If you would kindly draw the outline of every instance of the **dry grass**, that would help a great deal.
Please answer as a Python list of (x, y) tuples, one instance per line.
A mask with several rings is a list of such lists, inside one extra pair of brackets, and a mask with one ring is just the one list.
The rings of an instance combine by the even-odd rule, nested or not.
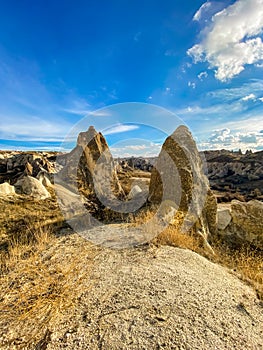
[[(64, 314), (72, 309), (78, 297), (83, 291), (83, 285), (89, 281), (89, 275), (95, 253), (85, 240), (78, 236), (73, 238), (67, 237), (56, 237), (54, 233), (54, 225), (43, 225), (42, 217), (37, 218), (42, 221), (32, 220), (31, 224), (22, 224), (22, 231), (18, 234), (18, 227), (12, 232), (10, 227), (6, 231), (5, 245), (0, 252), (0, 344), (18, 349), (30, 349), (47, 336), (50, 329)], [(24, 206), (24, 214), (30, 215)], [(32, 217), (36, 214), (31, 206)], [(46, 212), (47, 217), (53, 214)], [(9, 208), (10, 212), (15, 208)]]
[(247, 282), (254, 287), (257, 292), (258, 297), (263, 301), (263, 252), (255, 248), (248, 245), (244, 245), (238, 248), (234, 248), (230, 246), (224, 242), (219, 240), (214, 242), (213, 247), (216, 254), (214, 261), (229, 268), (234, 272), (237, 272), (240, 278)]
[(200, 243), (198, 239), (193, 235), (189, 234), (185, 234), (179, 231), (177, 227), (173, 225), (174, 226), (171, 225), (166, 228), (156, 239), (156, 243), (160, 244), (161, 245), (166, 245), (175, 246), (177, 247), (189, 249), (196, 252), (200, 252), (201, 250)]

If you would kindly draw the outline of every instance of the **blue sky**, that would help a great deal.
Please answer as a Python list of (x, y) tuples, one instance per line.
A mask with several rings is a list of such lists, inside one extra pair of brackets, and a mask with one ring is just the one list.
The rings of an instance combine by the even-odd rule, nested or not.
[[(141, 125), (131, 134), (131, 128), (125, 126), (135, 122), (152, 126), (152, 114), (147, 113), (136, 120), (121, 107), (122, 116), (109, 106), (131, 102), (146, 103), (166, 108), (180, 118), (189, 127), (197, 141), (200, 149), (214, 149), (218, 148), (263, 150), (263, 0), (184, 1), (112, 0), (74, 0), (37, 0), (2, 0), (0, 5), (0, 149), (56, 149), (75, 125), (94, 125), (98, 130), (113, 128), (106, 136), (111, 145), (120, 151), (121, 147), (114, 144), (128, 138), (142, 138), (142, 133), (147, 134), (147, 152), (141, 147), (141, 154), (157, 152), (162, 140)], [(166, 131), (163, 135), (172, 133), (178, 119), (172, 120), (171, 114), (160, 113), (160, 129)], [(136, 151), (133, 139), (130, 150)]]

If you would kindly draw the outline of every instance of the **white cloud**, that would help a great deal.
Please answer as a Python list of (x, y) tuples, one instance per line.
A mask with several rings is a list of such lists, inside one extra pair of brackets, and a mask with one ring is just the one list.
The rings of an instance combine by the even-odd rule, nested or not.
[(218, 80), (222, 81), (226, 81), (241, 73), (245, 69), (245, 65), (250, 64), (255, 64), (262, 61), (263, 57), (263, 44), (260, 36), (263, 28), (263, 0), (238, 0), (232, 5), (217, 13), (212, 17), (210, 26), (208, 26), (202, 31), (203, 39), (200, 43), (195, 45), (186, 52), (192, 57), (195, 63), (198, 62), (207, 61), (210, 68), (215, 69), (215, 75)]
[(207, 2), (209, 1), (206, 2), (203, 4), (202, 5), (198, 10), (193, 17), (194, 22), (195, 21), (199, 21), (201, 18), (204, 12), (210, 7), (211, 7), (211, 2)]
[(116, 146), (110, 147), (111, 152), (113, 156), (113, 157), (117, 158), (118, 157), (129, 157), (134, 156), (153, 157), (158, 156), (162, 146), (163, 145), (151, 142), (145, 142), (147, 143), (142, 143), (126, 145), (122, 145), (121, 147)]
[(241, 100), (243, 97), (251, 94), (258, 95), (262, 93), (263, 89), (263, 80), (261, 80), (257, 79), (257, 80), (254, 79), (250, 81), (236, 87), (229, 88), (223, 89), (217, 89), (213, 91), (208, 92), (207, 95), (210, 101), (213, 100), (213, 104), (216, 102), (222, 105), (222, 101), (227, 102), (233, 102), (237, 100)]
[(247, 101), (251, 100), (255, 101), (256, 100), (256, 96), (252, 93), (242, 98), (242, 101)]
[(196, 84), (193, 82), (189, 81), (188, 83), (188, 87), (190, 87), (194, 89), (196, 88)]
[(27, 140), (45, 140), (52, 141), (57, 140), (59, 141), (63, 139), (70, 128), (71, 125), (65, 121), (63, 124), (58, 122), (49, 120), (45, 120), (37, 116), (27, 116), (29, 115), (21, 116), (22, 115), (14, 116), (0, 115), (0, 138), (12, 140), (12, 139)]
[(207, 72), (205, 70), (203, 73), (202, 71), (199, 75), (198, 73), (198, 79), (202, 81), (203, 81), (203, 78), (207, 78), (208, 76)]
[(71, 101), (70, 100), (70, 105), (72, 105), (68, 108), (63, 108), (62, 110), (65, 112), (72, 114), (81, 115), (79, 116), (84, 116), (90, 113), (90, 104), (85, 101), (84, 99), (78, 98)]
[(228, 128), (219, 129), (214, 131), (207, 141), (201, 142), (199, 145), (200, 149), (204, 150), (207, 149), (223, 149), (234, 150), (241, 149), (243, 152), (247, 149), (258, 150), (263, 149), (263, 134), (259, 132), (255, 131), (251, 131), (247, 132), (243, 131), (242, 132), (236, 131), (232, 131)]
[(257, 99), (260, 101), (263, 102), (263, 97), (261, 97)]
[(109, 135), (113, 134), (126, 132), (138, 129), (139, 127), (138, 125), (118, 124), (114, 126), (107, 129), (103, 131), (102, 131), (104, 135)]

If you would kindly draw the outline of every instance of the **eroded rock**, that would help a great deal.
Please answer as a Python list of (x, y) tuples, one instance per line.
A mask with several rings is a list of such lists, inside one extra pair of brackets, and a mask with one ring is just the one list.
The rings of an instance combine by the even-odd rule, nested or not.
[(184, 126), (179, 126), (172, 135), (167, 138), (164, 143), (152, 173), (149, 192), (149, 201), (154, 204), (159, 204), (164, 201), (170, 201), (174, 203), (174, 207), (185, 214), (181, 229), (187, 231), (192, 228), (207, 240), (210, 234), (214, 234), (217, 228), (216, 219), (217, 204), (215, 198), (210, 190), (208, 179), (204, 173), (202, 160), (199, 154), (194, 140), (189, 130)]
[(15, 188), (17, 193), (22, 194), (33, 196), (35, 200), (41, 200), (46, 199), (51, 197), (50, 193), (47, 190), (38, 179), (34, 178), (30, 176), (25, 176), (21, 178), (15, 183)]
[(102, 134), (98, 132), (91, 125), (87, 132), (82, 132), (79, 134), (76, 147), (68, 154), (65, 160), (65, 164), (63, 168), (56, 177), (57, 182), (71, 187), (71, 189), (76, 193), (82, 191), (86, 197), (95, 201), (99, 201), (105, 206), (111, 206), (111, 202), (118, 198), (124, 197), (124, 193), (117, 176), (116, 166), (106, 141)]

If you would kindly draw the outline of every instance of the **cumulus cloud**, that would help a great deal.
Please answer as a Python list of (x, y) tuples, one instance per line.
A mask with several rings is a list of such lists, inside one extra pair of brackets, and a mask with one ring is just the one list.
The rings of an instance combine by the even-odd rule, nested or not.
[(212, 17), (210, 25), (205, 28), (202, 32), (203, 38), (201, 42), (195, 45), (186, 52), (192, 57), (195, 63), (205, 61), (209, 63), (210, 68), (215, 69), (215, 75), (218, 80), (222, 81), (226, 81), (241, 73), (245, 69), (245, 65), (250, 64), (255, 64), (262, 61), (263, 57), (263, 45), (261, 37), (263, 26), (263, 0), (238, 0), (232, 5), (217, 13)]
[(252, 93), (242, 98), (243, 101), (245, 101), (254, 100), (252, 101), (256, 100), (256, 96)]
[(257, 132), (247, 132), (241, 131), (243, 132), (232, 131), (228, 128), (224, 128), (222, 129), (218, 129), (213, 131), (212, 135), (209, 137), (208, 141), (200, 143), (200, 149), (225, 149), (234, 150), (241, 149), (243, 152), (247, 149), (258, 150), (263, 149), (263, 135), (261, 131)]

